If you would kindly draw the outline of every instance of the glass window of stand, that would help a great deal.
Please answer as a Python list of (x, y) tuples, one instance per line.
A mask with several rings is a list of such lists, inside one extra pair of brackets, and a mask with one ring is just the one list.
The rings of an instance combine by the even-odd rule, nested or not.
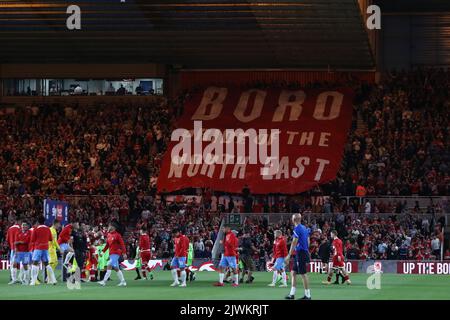
[(155, 78), (139, 78), (135, 79), (3, 79), (3, 94), (6, 96), (100, 96), (104, 95), (113, 96), (138, 95), (163, 95), (163, 79)]

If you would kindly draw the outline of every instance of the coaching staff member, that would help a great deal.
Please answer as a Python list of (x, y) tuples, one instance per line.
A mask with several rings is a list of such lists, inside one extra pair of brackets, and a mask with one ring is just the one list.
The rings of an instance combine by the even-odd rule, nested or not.
[(244, 235), (242, 236), (240, 249), (241, 255), (241, 259), (243, 263), (244, 268), (244, 272), (242, 274), (242, 283), (244, 278), (245, 273), (247, 272), (247, 279), (246, 283), (252, 283), (254, 279), (252, 273), (256, 270), (255, 265), (253, 259), (253, 255), (257, 250), (254, 245), (250, 235), (250, 230), (247, 226), (244, 229)]
[(321, 260), (321, 265), (322, 263), (321, 269), (321, 273), (327, 273), (328, 271), (328, 266), (330, 258), (330, 254), (332, 249), (330, 243), (327, 238), (323, 238), (318, 250), (318, 254)]
[(285, 261), (285, 265), (289, 265), (290, 258), (295, 252), (293, 268), (291, 272), (291, 289), (290, 294), (285, 297), (286, 299), (291, 300), (295, 299), (296, 287), (296, 275), (299, 273), (302, 279), (305, 293), (303, 298), (299, 300), (311, 300), (311, 296), (309, 286), (309, 282), (307, 274), (307, 265), (310, 261), (309, 252), (309, 240), (310, 230), (301, 224), (302, 215), (299, 213), (292, 216), (292, 221), (294, 225), (293, 237), (290, 249)]
[(82, 272), (86, 257), (87, 245), (87, 239), (85, 234), (84, 225), (80, 225), (79, 223), (73, 223), (72, 240), (72, 244), (74, 252), (75, 259), (80, 270), (80, 272)]

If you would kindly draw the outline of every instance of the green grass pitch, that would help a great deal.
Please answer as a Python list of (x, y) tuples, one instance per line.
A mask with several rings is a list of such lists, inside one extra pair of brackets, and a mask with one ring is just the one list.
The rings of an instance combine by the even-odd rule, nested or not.
[[(9, 271), (0, 271), (0, 299), (14, 300), (19, 299), (76, 300), (103, 300), (126, 299), (137, 300), (141, 299), (156, 300), (160, 299), (175, 300), (238, 300), (242, 299), (257, 300), (271, 300), (282, 299), (289, 292), (289, 288), (271, 288), (266, 285), (271, 281), (272, 273), (266, 272), (255, 273), (255, 282), (251, 284), (241, 284), (239, 288), (234, 288), (229, 285), (222, 287), (213, 287), (212, 285), (218, 278), (218, 274), (214, 272), (197, 272), (197, 280), (187, 284), (187, 288), (171, 288), (171, 274), (167, 271), (155, 272), (155, 280), (133, 280), (136, 275), (134, 271), (124, 272), (128, 283), (128, 287), (117, 287), (117, 278), (113, 272), (112, 281), (108, 281), (107, 286), (103, 287), (96, 283), (83, 283), (81, 290), (69, 290), (66, 285), (60, 282), (55, 286), (41, 285), (34, 287), (19, 285), (8, 285), (9, 277)], [(448, 275), (413, 275), (381, 274), (381, 289), (369, 290), (366, 285), (368, 274), (351, 274), (352, 285), (327, 285), (320, 284), (326, 275), (314, 274), (309, 274), (311, 285), (312, 298), (316, 300), (334, 300), (338, 299), (351, 300), (411, 300), (415, 299), (426, 300), (430, 299), (445, 300), (450, 300), (450, 279)], [(299, 288), (297, 295), (299, 299), (303, 294), (303, 290)]]

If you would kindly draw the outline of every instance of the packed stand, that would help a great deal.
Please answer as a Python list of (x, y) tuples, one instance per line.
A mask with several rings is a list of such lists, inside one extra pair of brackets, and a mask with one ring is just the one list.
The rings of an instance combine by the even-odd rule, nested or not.
[[(430, 221), (426, 218), (413, 218), (410, 214), (394, 215), (384, 218), (376, 216), (370, 218), (362, 215), (358, 217), (336, 213), (329, 217), (324, 215), (317, 217), (304, 213), (305, 220), (310, 220), (304, 223), (311, 229), (310, 255), (312, 259), (321, 259), (321, 245), (329, 245), (331, 230), (337, 230), (339, 238), (343, 239), (346, 258), (350, 260), (439, 260), (441, 255), (442, 227), (442, 221)], [(288, 240), (292, 239), (292, 225), (289, 215), (285, 215), (283, 221), (272, 224), (265, 218), (252, 216), (246, 219), (244, 225), (250, 228), (252, 241), (256, 249), (253, 256), (259, 270), (265, 270), (266, 264), (269, 260), (272, 253), (275, 230), (281, 230)], [(444, 254), (444, 259), (450, 259), (449, 249)]]
[(21, 196), (25, 194), (38, 195), (58, 195), (62, 194), (75, 195), (126, 195), (134, 196), (140, 192), (148, 193), (154, 189), (154, 180), (158, 175), (161, 158), (172, 128), (174, 112), (162, 98), (144, 107), (135, 105), (104, 105), (85, 107), (64, 107), (57, 105), (34, 106), (30, 108), (16, 109), (14, 114), (5, 115), (0, 118), (0, 135), (4, 138), (0, 147), (0, 165), (2, 169), (0, 173), (0, 194)]
[(330, 186), (330, 190), (336, 190), (341, 194), (409, 196), (413, 195), (426, 196), (437, 195), (442, 196), (450, 194), (450, 185), (449, 166), (450, 160), (448, 119), (450, 115), (450, 70), (438, 69), (420, 69), (413, 72), (393, 72), (385, 75), (379, 84), (372, 87), (364, 101), (357, 108), (357, 117), (352, 120), (362, 122), (361, 130), (352, 130), (349, 137), (342, 168), (337, 179)]
[[(184, 94), (171, 103), (159, 98), (147, 106), (125, 105), (101, 105), (93, 107), (76, 107), (52, 105), (32, 106), (0, 117), (0, 135), (4, 138), (0, 147), (0, 247), (5, 253), (4, 233), (16, 216), (31, 220), (41, 213), (43, 197), (67, 199), (74, 195), (93, 196), (71, 201), (71, 218), (91, 226), (104, 224), (113, 218), (131, 226), (129, 234), (129, 244), (135, 239), (134, 230), (142, 224), (147, 224), (155, 241), (155, 256), (169, 256), (171, 252), (170, 231), (174, 226), (186, 226), (196, 251), (196, 256), (208, 258), (217, 233), (218, 219), (216, 212), (238, 210), (237, 206), (217, 204), (213, 207), (209, 200), (215, 192), (209, 191), (204, 204), (183, 204), (180, 209), (157, 201), (156, 184), (162, 157), (176, 119), (182, 112), (183, 99), (188, 95)], [(404, 239), (409, 237), (407, 257), (428, 257), (434, 225), (427, 234), (421, 228), (415, 229), (416, 222), (394, 221), (394, 217), (377, 222), (373, 216), (354, 217), (356, 212), (374, 214), (385, 212), (397, 215), (412, 211), (431, 214), (449, 212), (437, 203), (427, 208), (407, 208), (400, 202), (371, 202), (369, 212), (366, 203), (352, 203), (344, 205), (335, 200), (341, 195), (424, 195), (450, 195), (448, 130), (450, 71), (436, 69), (386, 74), (380, 84), (371, 86), (347, 79), (342, 85), (355, 86), (357, 93), (352, 128), (346, 148), (342, 167), (335, 181), (301, 195), (303, 200), (290, 197), (270, 202), (266, 196), (245, 196), (242, 212), (317, 212), (331, 214), (344, 213), (344, 238), (360, 258), (389, 258), (391, 249), (395, 247), (404, 254)], [(270, 252), (270, 231), (280, 226), (273, 226), (262, 232), (255, 232), (254, 240), (260, 253), (255, 253), (262, 264)], [(322, 232), (335, 222), (317, 220), (317, 226)], [(256, 224), (255, 230), (259, 230), (261, 224)], [(311, 87), (324, 86), (314, 83)], [(287, 233), (289, 228), (281, 226)], [(278, 84), (291, 87), (296, 85)]]

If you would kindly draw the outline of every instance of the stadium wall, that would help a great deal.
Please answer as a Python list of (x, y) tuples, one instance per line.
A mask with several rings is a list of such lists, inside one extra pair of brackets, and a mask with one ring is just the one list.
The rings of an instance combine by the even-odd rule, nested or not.
[[(156, 98), (155, 97), (147, 96), (63, 96), (6, 96), (6, 92), (2, 92), (3, 88), (2, 79), (125, 79), (150, 78), (167, 79), (166, 66), (161, 64), (0, 64), (0, 103), (11, 106), (15, 105), (22, 106), (26, 106), (35, 103), (56, 103), (67, 104), (90, 105), (98, 102), (105, 103), (145, 103)], [(164, 85), (163, 91), (166, 92), (167, 82), (163, 81)]]
[(388, 70), (393, 68), (400, 69), (408, 69), (416, 67), (450, 67), (450, 13), (446, 12), (422, 13), (424, 12), (406, 13), (385, 13), (382, 18), (383, 27), (381, 30), (381, 37), (382, 47), (380, 51), (381, 58), (380, 63), (383, 69)]
[(327, 71), (276, 70), (184, 70), (180, 72), (180, 82), (181, 88), (185, 90), (195, 87), (204, 87), (212, 85), (233, 86), (245, 86), (251, 84), (255, 84), (259, 82), (268, 83), (279, 83), (281, 82), (306, 84), (316, 82), (344, 82), (351, 79), (371, 83), (375, 83), (375, 72), (339, 71), (335, 71), (331, 70)]
[[(417, 274), (440, 275), (450, 275), (450, 260), (440, 261), (422, 261), (382, 260), (369, 260), (365, 261), (361, 260), (346, 261), (345, 266), (346, 271), (350, 273), (372, 273), (377, 272), (381, 273), (404, 274)], [(208, 259), (194, 259), (191, 269), (195, 271), (207, 271), (211, 272), (216, 270), (212, 261)], [(149, 261), (149, 268), (159, 271), (164, 270), (164, 266), (170, 261), (167, 259), (157, 259)], [(320, 260), (313, 260), (309, 265), (308, 271), (314, 273), (319, 273), (322, 266)], [(121, 263), (122, 268), (127, 271), (135, 270), (135, 261), (131, 260), (126, 260)], [(0, 270), (5, 270), (9, 268), (9, 260), (1, 260), (0, 265)], [(266, 265), (263, 271), (271, 271), (271, 267)]]
[(362, 19), (364, 26), (363, 26), (367, 33), (368, 40), (377, 68), (380, 66), (380, 34), (379, 30), (375, 29), (371, 30), (367, 28), (366, 23), (372, 14), (373, 13), (367, 14), (367, 8), (374, 4), (374, 0), (357, 0), (360, 8)]
[[(345, 263), (346, 271), (350, 273), (372, 273), (377, 272), (399, 274), (420, 274), (443, 275), (450, 275), (450, 260), (444, 261), (413, 261), (391, 260), (350, 260)], [(193, 262), (194, 269), (197, 271), (216, 271), (214, 264), (211, 260), (205, 259), (194, 259)], [(322, 265), (321, 260), (312, 260), (309, 265), (308, 271), (314, 273), (320, 273)], [(148, 264), (156, 270), (163, 270), (164, 265), (169, 261), (166, 259), (159, 260), (153, 260)], [(125, 270), (134, 270), (135, 261), (126, 261), (121, 263)], [(266, 265), (263, 271), (271, 271), (271, 268)], [(257, 260), (255, 265), (258, 265)]]
[(164, 65), (158, 64), (0, 64), (0, 78), (4, 79), (9, 78), (144, 78), (148, 77), (153, 78), (164, 78), (166, 74), (166, 69)]
[[(98, 104), (117, 104), (119, 105), (136, 104), (144, 105), (162, 97), (160, 96), (128, 96), (6, 96), (0, 97), (0, 103), (11, 108), (6, 112), (14, 112), (14, 106), (30, 106), (36, 104), (57, 104), (63, 106), (67, 105), (72, 106), (76, 105), (81, 106), (86, 106)], [(0, 115), (2, 111), (0, 110)]]

